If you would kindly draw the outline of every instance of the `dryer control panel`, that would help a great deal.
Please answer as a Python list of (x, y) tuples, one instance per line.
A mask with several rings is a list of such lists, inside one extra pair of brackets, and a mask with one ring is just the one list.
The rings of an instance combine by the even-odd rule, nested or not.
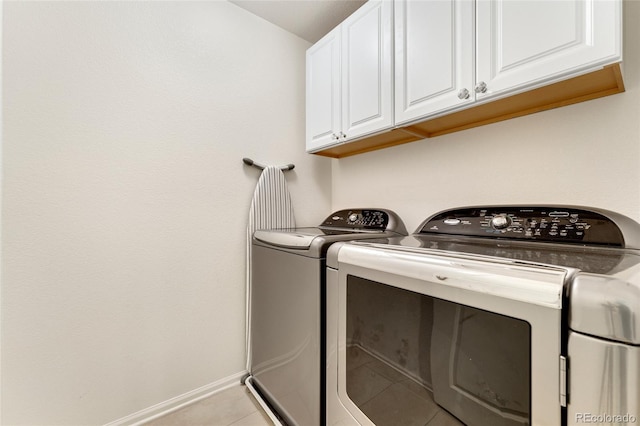
[(584, 209), (567, 207), (523, 207), (496, 206), (498, 207), (473, 207), (450, 210), (439, 213), (426, 220), (419, 228), (418, 234), (444, 234), (533, 241), (590, 245), (604, 245), (624, 248), (624, 237), (618, 225), (611, 219), (600, 213)]
[(390, 223), (390, 215), (386, 210), (368, 209), (346, 209), (334, 213), (324, 220), (320, 227), (345, 228), (356, 229), (387, 230)]

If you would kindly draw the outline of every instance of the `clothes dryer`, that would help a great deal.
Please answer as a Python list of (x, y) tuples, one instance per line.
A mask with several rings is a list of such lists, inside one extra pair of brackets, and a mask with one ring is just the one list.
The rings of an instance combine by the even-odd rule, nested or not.
[(627, 217), (607, 210), (570, 206), (521, 206), (471, 206), (443, 211), (426, 220), (412, 236), (379, 242), (350, 242), (331, 245), (327, 258), (327, 426), (361, 425), (394, 426), (398, 424), (494, 426), (613, 424), (634, 424), (640, 417), (640, 225)]

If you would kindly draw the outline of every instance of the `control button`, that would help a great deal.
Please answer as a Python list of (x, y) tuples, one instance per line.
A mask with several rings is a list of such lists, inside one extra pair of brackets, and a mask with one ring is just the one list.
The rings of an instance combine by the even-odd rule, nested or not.
[(460, 219), (452, 218), (448, 218), (450, 219), (446, 219), (442, 222), (447, 225), (457, 225), (461, 223), (461, 221)]
[(498, 229), (499, 230), (507, 228), (511, 224), (511, 220), (508, 216), (504, 215), (497, 215), (499, 216), (494, 216), (491, 220), (491, 224), (494, 229)]

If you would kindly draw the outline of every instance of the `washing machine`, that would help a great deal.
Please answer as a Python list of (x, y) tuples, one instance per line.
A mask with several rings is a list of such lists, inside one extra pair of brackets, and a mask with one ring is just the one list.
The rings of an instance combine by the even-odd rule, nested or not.
[(325, 337), (325, 296), (326, 254), (330, 245), (336, 242), (384, 239), (395, 236), (407, 235), (406, 229), (400, 218), (391, 210), (370, 208), (340, 210), (330, 215), (317, 227), (271, 230), (258, 230), (253, 234), (252, 251), (252, 279), (250, 303), (250, 375), (247, 381), (284, 424), (309, 426), (325, 424), (325, 375), (324, 371)]
[(602, 209), (577, 206), (468, 206), (446, 210), (426, 219), (412, 236), (388, 239), (385, 243), (360, 241), (332, 244), (327, 255), (327, 426), (394, 426), (399, 424), (493, 426), (556, 426), (592, 423), (611, 425), (635, 424), (640, 417), (640, 224), (620, 214)]

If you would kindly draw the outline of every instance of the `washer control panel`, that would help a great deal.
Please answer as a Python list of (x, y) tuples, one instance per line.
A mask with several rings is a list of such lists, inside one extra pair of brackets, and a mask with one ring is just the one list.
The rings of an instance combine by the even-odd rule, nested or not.
[(614, 221), (600, 213), (578, 208), (554, 207), (477, 207), (457, 209), (441, 212), (426, 220), (420, 227), (418, 233), (434, 234), (446, 234), (547, 242), (624, 247), (624, 239), (621, 231)]
[(386, 230), (390, 222), (388, 212), (383, 210), (367, 209), (348, 209), (335, 212), (324, 220), (320, 227), (327, 227), (346, 228), (361, 229)]

